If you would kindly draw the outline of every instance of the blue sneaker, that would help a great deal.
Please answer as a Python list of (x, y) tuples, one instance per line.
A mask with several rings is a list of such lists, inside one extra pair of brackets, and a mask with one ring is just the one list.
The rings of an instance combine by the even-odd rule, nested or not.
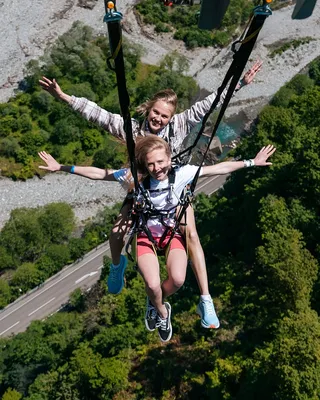
[(112, 264), (111, 263), (110, 269), (110, 273), (107, 280), (108, 291), (112, 294), (118, 294), (122, 291), (124, 284), (124, 275), (126, 267), (128, 262), (126, 257), (122, 254), (120, 257), (120, 264), (117, 268)]
[(220, 324), (219, 320), (216, 314), (214, 306), (212, 299), (210, 300), (200, 300), (200, 301), (197, 307), (197, 313), (201, 318), (201, 323), (202, 327), (207, 328), (212, 328), (216, 329), (219, 328)]

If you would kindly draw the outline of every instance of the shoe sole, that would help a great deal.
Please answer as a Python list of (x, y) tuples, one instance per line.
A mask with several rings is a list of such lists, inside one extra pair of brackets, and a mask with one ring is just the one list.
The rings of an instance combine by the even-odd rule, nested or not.
[(203, 322), (202, 318), (202, 314), (200, 310), (198, 310), (198, 307), (196, 311), (199, 316), (200, 316), (201, 320), (201, 325), (203, 328), (210, 329), (218, 329), (220, 326), (220, 322), (218, 325), (210, 324), (211, 325), (204, 323), (206, 322)]
[(145, 319), (145, 323), (146, 329), (150, 332), (156, 331), (155, 330), (156, 328), (153, 329), (149, 328), (149, 327), (146, 321), (146, 317)]
[(172, 337), (172, 333), (171, 316), (171, 306), (168, 302), (164, 303), (168, 305), (167, 310), (168, 308), (168, 310), (170, 322), (169, 327), (170, 332), (171, 332), (167, 339), (163, 340), (160, 335), (159, 332), (159, 328), (158, 330), (158, 334), (161, 341), (161, 342), (165, 343), (169, 341)]
[(120, 294), (125, 284), (125, 280), (124, 276), (126, 268), (127, 268), (128, 260), (126, 259), (125, 265), (121, 273), (122, 284), (119, 290), (120, 291), (114, 292), (110, 291), (109, 288), (108, 283), (107, 281), (108, 291), (109, 293), (115, 295)]

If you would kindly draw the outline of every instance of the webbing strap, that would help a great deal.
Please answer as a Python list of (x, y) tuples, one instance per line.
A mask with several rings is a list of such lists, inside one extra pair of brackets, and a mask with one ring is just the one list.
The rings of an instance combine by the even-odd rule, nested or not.
[(265, 7), (256, 7), (250, 24), (246, 32), (244, 39), (240, 41), (241, 45), (238, 51), (236, 51), (233, 57), (233, 61), (227, 72), (222, 84), (217, 91), (217, 95), (210, 108), (203, 118), (201, 127), (194, 143), (186, 149), (173, 158), (174, 159), (188, 152), (190, 155), (192, 149), (196, 146), (201, 136), (204, 131), (207, 120), (218, 104), (222, 94), (231, 79), (227, 93), (223, 102), (206, 150), (203, 155), (202, 160), (195, 176), (191, 184), (190, 191), (193, 193), (199, 177), (202, 165), (204, 161), (213, 139), (217, 131), (226, 109), (233, 95), (235, 89), (240, 79), (258, 36), (259, 32), (264, 24), (265, 20), (271, 13), (269, 7), (264, 11)]
[[(122, 32), (120, 22), (122, 14), (117, 12), (115, 6), (116, 1), (113, 1), (114, 5), (114, 10), (109, 9), (107, 0), (105, 0), (105, 6), (106, 14), (104, 20), (108, 25), (109, 42), (112, 56), (108, 60), (108, 66), (115, 71), (116, 75), (119, 99), (121, 111), (124, 123), (123, 127), (126, 134), (127, 151), (129, 156), (131, 172), (134, 180), (135, 190), (137, 193), (138, 189), (138, 184), (137, 171), (135, 161), (135, 144), (133, 136), (131, 118), (129, 109), (130, 103), (129, 95), (127, 90), (122, 45)], [(114, 67), (111, 66), (110, 59), (114, 59)]]

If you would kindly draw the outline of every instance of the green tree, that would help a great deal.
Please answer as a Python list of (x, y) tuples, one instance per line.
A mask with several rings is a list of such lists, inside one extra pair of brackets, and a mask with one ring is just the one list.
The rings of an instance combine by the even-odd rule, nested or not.
[(106, 359), (102, 358), (100, 354), (94, 353), (87, 343), (81, 343), (78, 349), (74, 352), (70, 362), (69, 376), (78, 389), (82, 397), (91, 397), (95, 398), (104, 397), (111, 397), (119, 391), (127, 386), (128, 382), (129, 365), (122, 360), (115, 357)]
[(314, 86), (314, 82), (308, 75), (302, 74), (297, 74), (288, 84), (287, 82), (286, 87), (293, 90), (295, 94), (299, 96), (303, 94), (309, 89), (310, 89)]
[(75, 220), (74, 213), (70, 205), (66, 203), (52, 203), (45, 206), (44, 207), (39, 217), (39, 223), (41, 227), (42, 231), (46, 238), (47, 242), (58, 243), (63, 243), (69, 236), (75, 227)]
[(31, 288), (35, 287), (44, 281), (44, 277), (42, 272), (38, 270), (34, 264), (30, 263), (25, 263), (21, 265), (13, 275), (10, 284), (11, 287), (23, 292), (22, 293), (26, 292)]
[(7, 281), (1, 278), (0, 279), (0, 307), (1, 309), (5, 307), (6, 305), (10, 303), (11, 297), (11, 290), (9, 285)]
[(43, 149), (46, 142), (46, 136), (42, 134), (42, 132), (37, 133), (31, 132), (27, 132), (29, 133), (24, 134), (20, 142), (21, 147), (30, 155), (37, 156), (37, 153)]
[(0, 247), (0, 271), (2, 271), (8, 269), (14, 268), (16, 265), (13, 259), (13, 258), (8, 252), (5, 247), (1, 246)]
[(38, 221), (38, 209), (19, 208), (12, 211), (9, 219), (3, 228), (0, 234), (0, 244), (5, 247), (9, 255), (11, 255), (14, 260), (27, 261), (33, 262), (40, 254), (46, 241)]
[(265, 244), (257, 249), (257, 263), (262, 266), (266, 271), (265, 283), (268, 282), (266, 296), (266, 302), (270, 301), (274, 304), (272, 308), (279, 307), (280, 313), (288, 309), (295, 311), (310, 304), (310, 298), (313, 286), (317, 277), (318, 263), (312, 256), (305, 246), (301, 233), (290, 226), (290, 214), (283, 199), (277, 199), (270, 195), (264, 200), (262, 200), (262, 206), (260, 210), (260, 227), (262, 231), (262, 237)]
[(320, 86), (320, 61), (318, 57), (317, 59), (312, 62), (311, 63), (309, 69), (309, 74), (310, 78), (314, 80), (316, 84), (316, 85)]
[(10, 136), (0, 140), (0, 155), (2, 155), (8, 157), (15, 157), (18, 152), (20, 148), (18, 141), (16, 138)]
[(278, 322), (278, 327), (275, 326), (276, 332), (275, 339), (261, 348), (256, 349), (251, 359), (247, 359), (247, 374), (245, 383), (239, 397), (267, 399), (271, 397), (286, 400), (297, 399), (305, 399), (316, 400), (320, 396), (319, 381), (320, 374), (319, 363), (319, 342), (320, 328), (318, 317), (313, 310), (304, 309), (299, 312), (289, 312), (288, 315)]
[(72, 124), (72, 118), (68, 118), (65, 120), (60, 120), (54, 125), (54, 129), (51, 136), (52, 141), (57, 144), (64, 145), (70, 142), (76, 141), (80, 139), (80, 132), (78, 127)]
[(124, 146), (117, 141), (112, 138), (106, 138), (104, 146), (101, 150), (96, 151), (93, 157), (93, 166), (100, 168), (109, 168), (118, 169), (122, 167), (126, 163), (127, 159), (126, 151)]
[(82, 238), (70, 238), (69, 242), (68, 240), (68, 245), (71, 259), (75, 261), (76, 260), (84, 256), (84, 254), (88, 251), (88, 247), (87, 249), (86, 244)]
[(70, 252), (68, 246), (65, 244), (55, 244), (55, 243), (47, 246), (45, 252), (46, 257), (47, 257), (52, 261), (51, 265), (51, 269), (48, 271), (50, 276), (54, 273), (58, 271), (67, 264), (70, 263)]
[(77, 311), (80, 312), (84, 311), (85, 307), (85, 299), (83, 294), (80, 288), (78, 288), (74, 290), (70, 295), (69, 301), (71, 306)]
[(91, 130), (87, 130), (83, 133), (81, 138), (82, 146), (87, 155), (92, 155), (96, 149), (97, 150), (100, 147), (103, 141), (103, 139), (100, 132), (96, 129), (89, 129)]
[[(29, 386), (28, 391), (29, 396), (26, 398), (29, 400), (53, 400), (58, 398), (55, 396), (56, 392), (56, 388), (59, 384), (58, 377), (59, 375), (57, 371), (50, 371), (46, 374), (39, 374), (36, 378), (34, 382)], [(69, 397), (63, 397), (66, 399)], [(71, 398), (74, 399), (74, 397)]]
[(4, 394), (2, 398), (2, 400), (20, 400), (22, 398), (22, 394), (17, 391), (14, 389), (8, 388), (6, 392)]
[(82, 146), (80, 142), (71, 142), (66, 145), (62, 146), (60, 146), (58, 150), (56, 147), (57, 152), (56, 156), (62, 164), (69, 165), (77, 164), (81, 163), (84, 158), (85, 158), (85, 154), (83, 150), (82, 151)]

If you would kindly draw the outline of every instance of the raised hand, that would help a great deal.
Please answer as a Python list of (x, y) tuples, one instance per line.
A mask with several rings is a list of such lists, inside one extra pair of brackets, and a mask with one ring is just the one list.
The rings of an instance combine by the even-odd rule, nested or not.
[(44, 166), (39, 166), (40, 169), (49, 170), (47, 171), (55, 172), (60, 170), (61, 166), (52, 156), (44, 151), (42, 151), (38, 153), (39, 157), (48, 165)]
[(272, 165), (272, 163), (271, 162), (267, 162), (268, 158), (272, 156), (276, 150), (276, 148), (272, 145), (266, 145), (268, 146), (264, 146), (259, 152), (254, 159), (255, 166), (265, 166)]
[(251, 68), (246, 72), (241, 80), (242, 84), (243, 85), (247, 85), (251, 83), (258, 72), (261, 70), (263, 62), (261, 60), (257, 60)]
[(55, 79), (51, 80), (43, 76), (41, 81), (40, 79), (39, 82), (40, 86), (54, 97), (60, 100), (62, 100), (68, 103), (70, 102), (71, 98), (70, 96), (63, 92), (61, 88)]

